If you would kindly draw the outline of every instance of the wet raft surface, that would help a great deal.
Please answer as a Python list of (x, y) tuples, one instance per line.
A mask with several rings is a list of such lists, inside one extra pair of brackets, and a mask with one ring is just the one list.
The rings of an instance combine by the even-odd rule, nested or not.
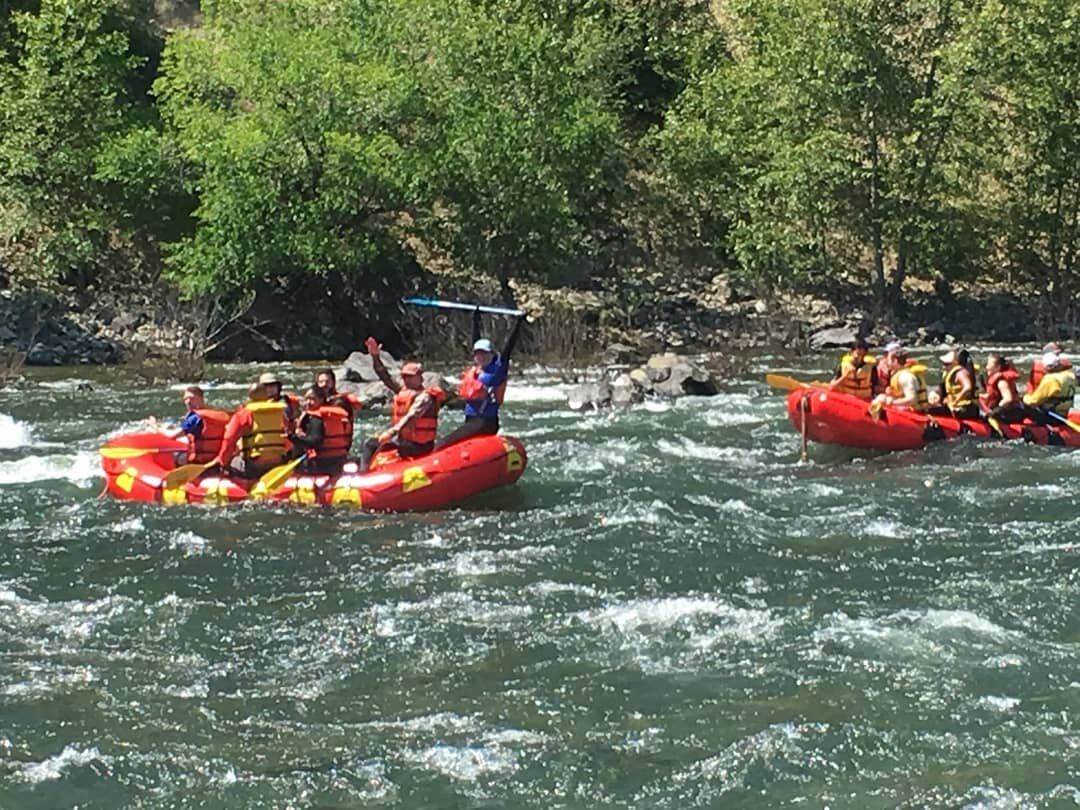
[[(108, 432), (137, 427), (130, 413), (164, 412), (177, 397), (95, 379), (95, 399), (78, 395), (74, 378), (58, 377), (34, 395), (0, 393), (0, 652), (0, 806), (25, 808), (278, 807), (720, 807), (1071, 806), (1080, 799), (1080, 452), (965, 441), (882, 457), (817, 447), (809, 465), (797, 465), (798, 444), (779, 397), (757, 382), (763, 367), (718, 398), (642, 408), (615, 417), (570, 415), (558, 401), (509, 406), (505, 429), (521, 437), (530, 452), (530, 470), (517, 486), (456, 511), (392, 516), (282, 508), (180, 509), (94, 499), (101, 485), (94, 448)], [(534, 371), (526, 394), (558, 400), (552, 378)], [(236, 398), (248, 370), (233, 368), (215, 398)]]

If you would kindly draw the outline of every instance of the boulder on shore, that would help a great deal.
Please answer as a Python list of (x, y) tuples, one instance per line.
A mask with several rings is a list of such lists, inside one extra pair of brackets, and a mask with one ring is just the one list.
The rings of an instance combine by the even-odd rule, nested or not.
[(818, 351), (829, 348), (849, 348), (854, 341), (859, 337), (859, 331), (857, 327), (849, 326), (822, 329), (813, 333), (809, 338), (809, 349)]
[(613, 364), (605, 367), (600, 380), (577, 385), (567, 394), (568, 406), (573, 410), (597, 410), (608, 407), (625, 407), (642, 402), (649, 397), (675, 398), (688, 395), (697, 396), (711, 396), (718, 393), (719, 388), (711, 373), (701, 365), (683, 356), (667, 352), (651, 355), (644, 365), (628, 370), (623, 364)]
[[(335, 372), (338, 381), (356, 383), (378, 382), (379, 378), (374, 370), (371, 356), (365, 352), (353, 351), (345, 360), (343, 366), (338, 368)], [(392, 376), (399, 373), (399, 363), (388, 351), (382, 350), (379, 355), (382, 363)]]

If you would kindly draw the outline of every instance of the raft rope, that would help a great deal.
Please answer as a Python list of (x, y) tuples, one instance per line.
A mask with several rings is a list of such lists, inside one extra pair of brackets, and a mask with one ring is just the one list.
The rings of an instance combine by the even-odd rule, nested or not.
[(800, 461), (805, 464), (808, 460), (808, 448), (807, 425), (808, 404), (809, 394), (805, 394), (800, 400), (800, 409), (802, 417), (801, 422), (801, 450)]

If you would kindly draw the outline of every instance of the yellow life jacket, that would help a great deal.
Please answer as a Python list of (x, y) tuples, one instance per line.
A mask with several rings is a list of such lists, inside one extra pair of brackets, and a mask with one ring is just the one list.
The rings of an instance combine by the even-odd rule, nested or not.
[(875, 372), (876, 359), (869, 355), (864, 356), (862, 363), (851, 376), (845, 376), (850, 369), (854, 368), (855, 361), (850, 353), (841, 356), (839, 371), (840, 382), (836, 384), (834, 389), (869, 401), (873, 395), (873, 380)]
[(258, 459), (266, 462), (275, 463), (284, 459), (286, 451), (285, 437), (283, 432), (286, 403), (282, 401), (247, 402), (243, 407), (252, 413), (253, 425), (251, 432), (241, 438), (241, 452), (246, 459)]
[(893, 397), (900, 398), (906, 396), (899, 384), (899, 374), (905, 371), (912, 373), (915, 377), (917, 382), (916, 403), (910, 408), (917, 412), (924, 412), (929, 409), (928, 393), (924, 375), (928, 370), (926, 366), (910, 360), (905, 367), (895, 372), (891, 377), (889, 383), (889, 392)]
[(1060, 389), (1058, 394), (1045, 400), (1041, 405), (1046, 408), (1052, 410), (1062, 416), (1067, 417), (1072, 406), (1077, 388), (1077, 379), (1072, 369), (1063, 369), (1052, 373), (1045, 373), (1044, 378), (1053, 378), (1059, 382)]
[(946, 372), (943, 381), (945, 392), (945, 402), (951, 411), (960, 410), (974, 404), (975, 399), (974, 384), (967, 396), (962, 396), (963, 386), (958, 378), (959, 372), (966, 367), (959, 365), (955, 365)]

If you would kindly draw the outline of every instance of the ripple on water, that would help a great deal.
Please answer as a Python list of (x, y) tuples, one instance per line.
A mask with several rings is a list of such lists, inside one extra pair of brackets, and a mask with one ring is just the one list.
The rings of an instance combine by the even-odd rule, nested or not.
[(93, 773), (100, 775), (106, 774), (112, 763), (112, 758), (104, 755), (95, 747), (84, 748), (77, 745), (68, 745), (60, 753), (38, 762), (21, 763), (16, 767), (24, 781), (33, 784), (57, 780), (74, 770), (90, 767), (95, 764), (99, 766)]

